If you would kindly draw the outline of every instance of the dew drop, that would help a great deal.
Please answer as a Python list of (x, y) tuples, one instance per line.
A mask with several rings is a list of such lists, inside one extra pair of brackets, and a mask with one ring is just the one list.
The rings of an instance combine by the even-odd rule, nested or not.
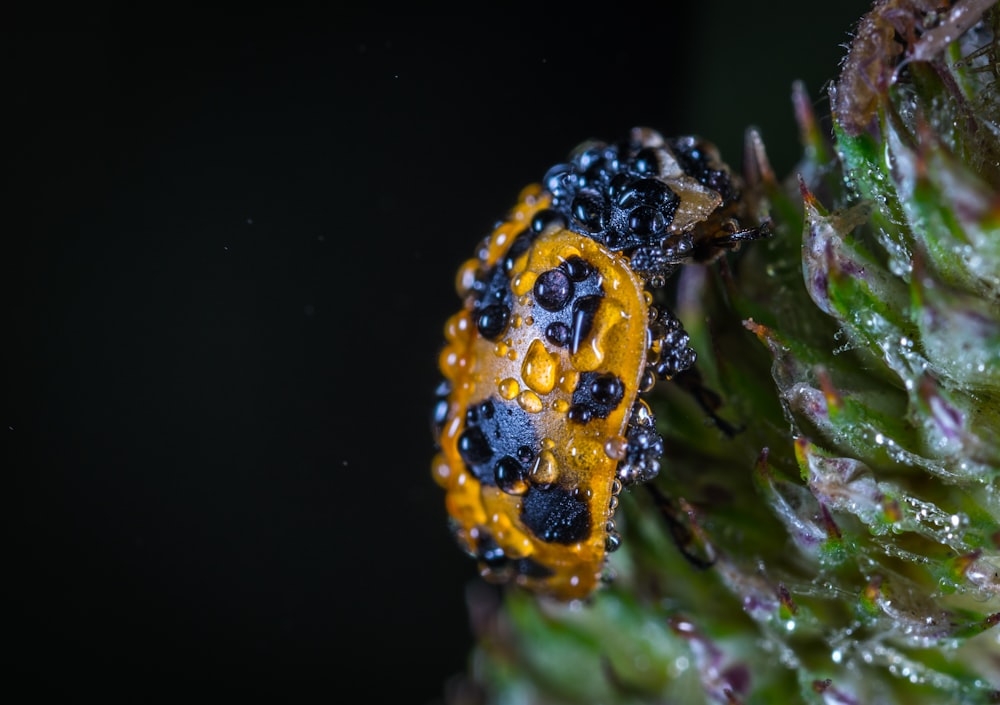
[(522, 495), (528, 491), (529, 487), (527, 476), (528, 472), (518, 460), (509, 455), (499, 459), (494, 468), (494, 474), (497, 486), (507, 494)]
[(531, 469), (529, 476), (532, 483), (542, 487), (546, 487), (554, 483), (558, 477), (558, 469), (555, 456), (550, 450), (542, 450), (538, 455)]
[(539, 396), (534, 392), (526, 389), (517, 396), (518, 405), (525, 411), (529, 413), (538, 413), (542, 411), (543, 405)]
[(518, 381), (513, 378), (507, 378), (498, 383), (498, 392), (501, 397), (506, 400), (512, 400), (520, 393), (520, 386)]
[(500, 336), (507, 327), (510, 310), (508, 307), (502, 304), (494, 304), (483, 309), (476, 321), (477, 327), (481, 335), (490, 340), (494, 340)]
[(626, 440), (620, 437), (608, 439), (604, 445), (605, 454), (611, 459), (618, 461), (625, 457), (628, 445)]
[(555, 386), (558, 373), (558, 356), (553, 355), (548, 352), (541, 340), (535, 339), (531, 344), (525, 356), (521, 371), (522, 377), (526, 385), (531, 389), (540, 394), (547, 394), (552, 391)]
[(551, 269), (541, 274), (536, 281), (534, 287), (535, 300), (541, 307), (549, 311), (559, 311), (572, 299), (574, 291), (573, 285), (566, 273), (558, 269)]

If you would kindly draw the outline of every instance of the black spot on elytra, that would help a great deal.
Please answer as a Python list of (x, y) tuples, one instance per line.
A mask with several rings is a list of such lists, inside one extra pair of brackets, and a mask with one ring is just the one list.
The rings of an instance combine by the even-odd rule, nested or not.
[(522, 231), (516, 236), (504, 257), (499, 263), (500, 270), (506, 275), (512, 270), (515, 261), (522, 255), (529, 250), (540, 231), (530, 228)]
[(586, 501), (576, 491), (555, 487), (544, 490), (532, 487), (523, 498), (522, 503), (521, 518), (526, 527), (530, 529), (536, 537), (547, 543), (570, 544), (583, 540), (588, 536), (591, 526), (591, 515)]
[(479, 273), (471, 288), (473, 299), (473, 316), (480, 335), (489, 340), (498, 340), (507, 329), (513, 305), (513, 295), (510, 289), (509, 274), (513, 266), (514, 261), (530, 248), (538, 233), (527, 227), (515, 237), (503, 258), (494, 266)]
[(529, 557), (525, 557), (511, 561), (513, 570), (517, 573), (524, 576), (537, 579), (544, 579), (553, 576), (555, 572), (537, 561)]
[(621, 379), (611, 373), (587, 372), (581, 374), (573, 394), (570, 412), (570, 418), (575, 421), (585, 423), (594, 417), (605, 418), (620, 405), (624, 397), (625, 387)]
[(496, 569), (501, 567), (506, 564), (507, 560), (506, 554), (503, 550), (496, 542), (492, 535), (485, 531), (480, 531), (478, 540), (476, 544), (476, 557), (484, 564), (492, 569)]
[(535, 560), (529, 557), (514, 559), (509, 558), (492, 536), (485, 528), (480, 528), (478, 541), (476, 542), (475, 553), (478, 560), (497, 576), (508, 578), (513, 574), (517, 574), (536, 579), (545, 579), (554, 575), (554, 571)]
[(458, 450), (465, 463), (470, 466), (476, 466), (489, 460), (493, 456), (493, 451), (481, 428), (473, 427), (464, 429), (458, 440)]
[(466, 411), (465, 428), (458, 438), (458, 450), (469, 471), (483, 484), (500, 487), (506, 491), (514, 490), (518, 493), (536, 456), (540, 443), (529, 415), (516, 402), (503, 400), (498, 397), (492, 397), (471, 407)]
[(527, 491), (529, 468), (517, 459), (507, 454), (498, 460), (494, 467), (495, 484), (503, 491), (508, 494), (519, 495)]
[(557, 347), (568, 348), (574, 352), (583, 345), (591, 330), (595, 316), (604, 295), (599, 271), (590, 263), (578, 255), (573, 255), (554, 268), (540, 273), (532, 290), (534, 302), (538, 305), (533, 307), (530, 324), (532, 333)]

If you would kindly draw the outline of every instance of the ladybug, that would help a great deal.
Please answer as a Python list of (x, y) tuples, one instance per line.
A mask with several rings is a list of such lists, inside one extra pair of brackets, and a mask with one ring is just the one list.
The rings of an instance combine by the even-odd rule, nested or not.
[(513, 583), (562, 600), (585, 599), (601, 584), (606, 558), (622, 542), (613, 518), (622, 488), (650, 481), (659, 471), (665, 446), (645, 397), (658, 380), (671, 380), (693, 369), (697, 356), (680, 321), (653, 294), (685, 262), (709, 262), (746, 241), (769, 236), (768, 225), (744, 226), (748, 209), (739, 182), (709, 143), (692, 136), (667, 139), (649, 128), (636, 128), (621, 143), (586, 142), (521, 193), (515, 206), (457, 272), (456, 287), (463, 307), (448, 319), (439, 364), (443, 376), (432, 415), (436, 450), (431, 474), (444, 490), (446, 507), (457, 543), (479, 562), (481, 575), (492, 582)]

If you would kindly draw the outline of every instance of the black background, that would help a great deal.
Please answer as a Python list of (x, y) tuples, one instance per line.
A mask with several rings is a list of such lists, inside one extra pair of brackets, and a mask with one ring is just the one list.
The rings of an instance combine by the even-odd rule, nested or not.
[(5, 139), (4, 315), (4, 392), (6, 564), (6, 690), (24, 684), (35, 694), (67, 693), (116, 700), (258, 695), (294, 701), (342, 699), (359, 688), (378, 700), (424, 704), (441, 698), (446, 679), (464, 669), (470, 643), (462, 595), (475, 570), (447, 534), (441, 491), (430, 478), (429, 410), (444, 319), (455, 309), (454, 272), (520, 191), (586, 137), (616, 139), (635, 123), (711, 138), (736, 165), (746, 125), (760, 126), (779, 174), (790, 172), (799, 152), (789, 96), (793, 79), (804, 80), (820, 113), (851, 29), (868, 3), (772, 3), (753, 6), (733, 1), (680, 4), (655, 12), (478, 8), (475, 15), (400, 17), (388, 8), (335, 12), (175, 10), (153, 17), (97, 7), (87, 17), (15, 21), (5, 29), (5, 113), (16, 121)]

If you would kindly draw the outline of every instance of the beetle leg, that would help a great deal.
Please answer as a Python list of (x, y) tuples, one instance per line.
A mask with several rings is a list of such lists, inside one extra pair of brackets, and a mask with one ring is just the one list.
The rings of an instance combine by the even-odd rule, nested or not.
[(676, 376), (673, 381), (692, 396), (705, 413), (709, 416), (715, 426), (727, 436), (732, 437), (744, 430), (744, 426), (735, 426), (718, 415), (717, 410), (724, 404), (719, 394), (704, 385), (700, 371), (695, 366)]
[(665, 493), (652, 481), (644, 485), (652, 497), (657, 509), (665, 521), (675, 544), (683, 556), (694, 566), (701, 569), (711, 568), (717, 558), (716, 551), (699, 525), (695, 521), (693, 508), (682, 499), (680, 503)]

